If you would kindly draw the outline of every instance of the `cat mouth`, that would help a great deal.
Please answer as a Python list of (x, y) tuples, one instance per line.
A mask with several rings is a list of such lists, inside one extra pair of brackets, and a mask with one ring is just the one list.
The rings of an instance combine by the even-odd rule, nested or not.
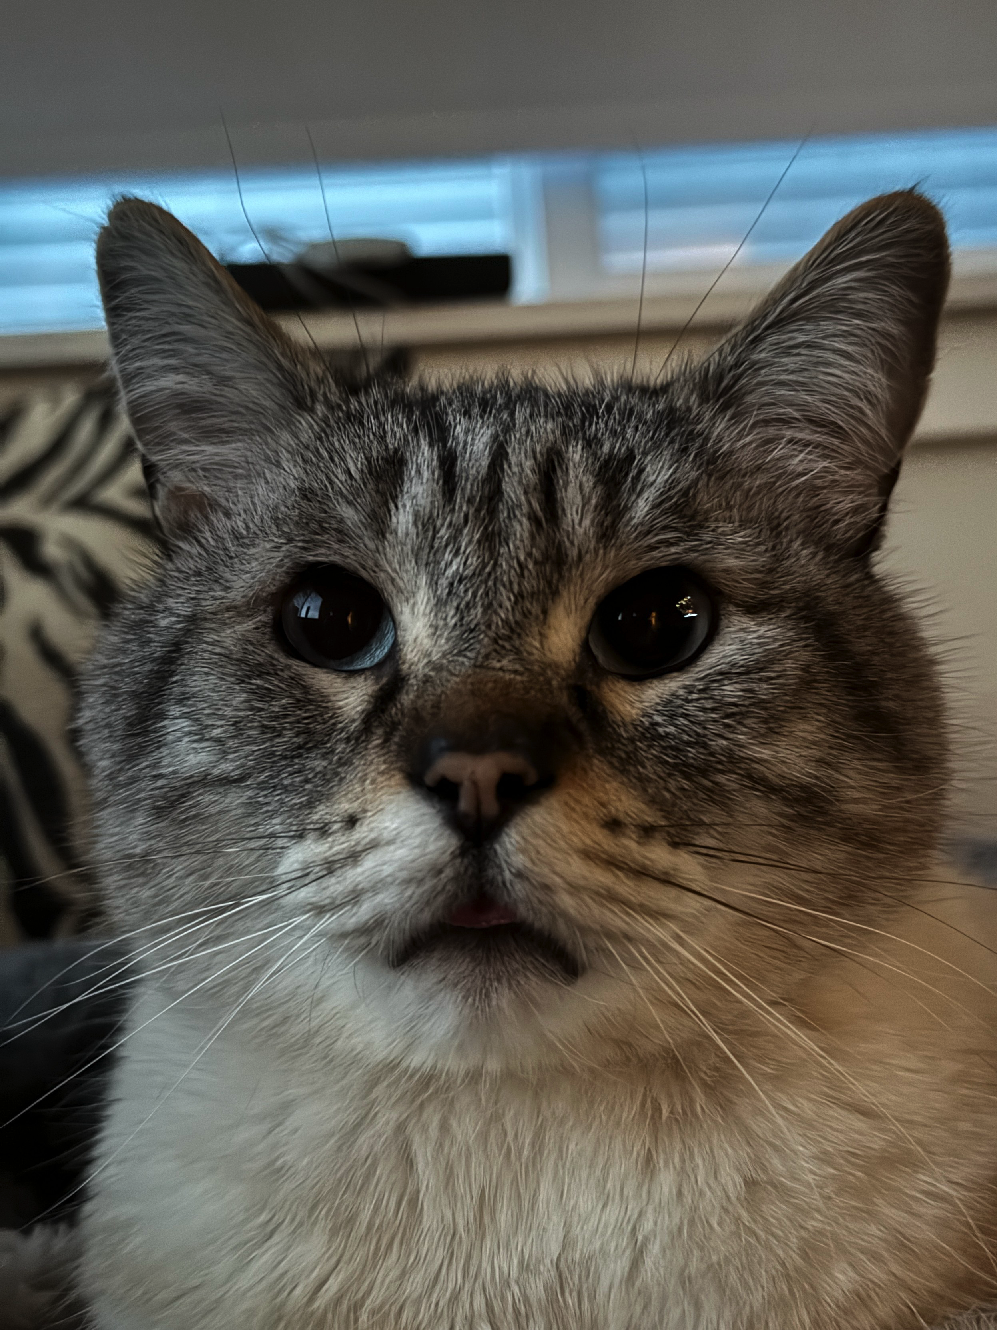
[(499, 985), (532, 976), (564, 984), (576, 981), (582, 972), (578, 960), (555, 938), (520, 918), (514, 910), (483, 892), (471, 900), (459, 904), (442, 919), (412, 935), (390, 959), (395, 970), (434, 967), (458, 981)]

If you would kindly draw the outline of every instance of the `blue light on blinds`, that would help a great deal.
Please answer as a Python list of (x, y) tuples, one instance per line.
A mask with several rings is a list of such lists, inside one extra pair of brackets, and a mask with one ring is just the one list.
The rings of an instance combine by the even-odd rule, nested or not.
[[(918, 186), (943, 207), (956, 249), (997, 248), (997, 128), (813, 140), (805, 144), (736, 258), (739, 264), (785, 263), (802, 255), (835, 220), (866, 198), (888, 191)], [(639, 272), (644, 261), (646, 175), (648, 272), (710, 268), (731, 259), (800, 144), (789, 141), (757, 144), (606, 155), (595, 166), (594, 183), (601, 263), (608, 273)]]
[[(733, 255), (798, 146), (791, 141), (634, 152), (496, 157), (465, 161), (322, 167), (326, 198), (336, 238), (370, 236), (403, 239), (417, 255), (511, 252), (514, 266), (514, 299), (543, 299), (548, 243), (557, 244), (558, 227), (545, 224), (543, 173), (571, 160), (587, 174), (597, 268), (574, 282), (574, 294), (611, 294), (644, 263), (645, 177), (647, 202), (647, 267), (661, 291), (670, 271), (716, 271)], [(102, 322), (93, 267), (93, 241), (111, 200), (121, 193), (135, 193), (168, 207), (223, 260), (257, 262), (263, 257), (244, 214), (233, 173), (229, 170), (175, 175), (0, 182), (0, 334), (97, 328)], [(806, 143), (737, 257), (738, 265), (785, 263), (801, 255), (833, 221), (861, 200), (889, 189), (918, 185), (943, 207), (958, 251), (997, 251), (997, 128), (810, 140)], [(246, 169), (240, 172), (245, 208), (269, 259), (286, 260), (306, 244), (329, 238), (323, 200), (313, 164), (296, 168)]]
[[(128, 193), (151, 199), (175, 214), (223, 261), (260, 262), (265, 258), (252, 232), (258, 235), (267, 259), (283, 262), (310, 242), (329, 239), (321, 190), (314, 167), (240, 171), (245, 215), (232, 171), (180, 175), (48, 180), (0, 184), (0, 333), (98, 328), (103, 324), (94, 271), (94, 242), (107, 210), (115, 196)], [(472, 162), (410, 164), (353, 169), (323, 168), (322, 178), (336, 239), (369, 236), (404, 240), (416, 255), (509, 252), (514, 245), (507, 163), (490, 159)]]

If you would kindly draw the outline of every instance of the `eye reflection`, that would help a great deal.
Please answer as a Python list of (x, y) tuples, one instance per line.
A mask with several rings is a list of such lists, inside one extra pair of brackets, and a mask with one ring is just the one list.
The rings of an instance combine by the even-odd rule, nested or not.
[(315, 591), (298, 595), (294, 600), (299, 618), (318, 619), (320, 615), (322, 603), (321, 597)]

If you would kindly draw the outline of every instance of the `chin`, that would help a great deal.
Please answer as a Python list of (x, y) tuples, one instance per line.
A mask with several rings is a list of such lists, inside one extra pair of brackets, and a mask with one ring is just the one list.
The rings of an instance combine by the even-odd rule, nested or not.
[(554, 937), (519, 919), (510, 919), (485, 927), (458, 926), (446, 921), (433, 924), (409, 937), (391, 957), (390, 964), (397, 974), (417, 974), (453, 994), (455, 998), (473, 1010), (485, 1012), (505, 1006), (519, 995), (551, 986), (568, 987), (577, 983), (582, 973), (581, 961)]
[(462, 928), (440, 922), (419, 930), (386, 957), (367, 956), (356, 968), (357, 983), (353, 988), (352, 1028), (361, 1014), (364, 1039), (393, 1061), (424, 1070), (529, 1070), (577, 1059), (583, 1046), (591, 1042), (594, 1022), (608, 1007), (607, 978), (590, 970), (557, 939), (519, 920), (482, 929)]

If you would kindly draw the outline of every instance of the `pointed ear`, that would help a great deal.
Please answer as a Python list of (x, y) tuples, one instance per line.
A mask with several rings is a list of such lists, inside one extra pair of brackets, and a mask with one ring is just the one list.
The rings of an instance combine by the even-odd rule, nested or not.
[(114, 206), (97, 242), (97, 264), (115, 372), (151, 483), (154, 506), (167, 535), (193, 526), (206, 508), (231, 504), (254, 479), (279, 463), (282, 439), (287, 439), (289, 422), (308, 410), (314, 398), (316, 373), (305, 355), (246, 296), (200, 242), (172, 216), (149, 202), (126, 198)]
[(729, 444), (724, 450), (724, 463), (750, 472), (754, 492), (772, 486), (776, 503), (790, 491), (819, 536), (857, 556), (875, 549), (904, 449), (922, 410), (935, 357), (937, 325), (948, 283), (949, 255), (943, 218), (937, 208), (917, 192), (910, 191), (881, 196), (863, 204), (837, 223), (808, 255), (790, 271), (747, 322), (716, 349), (694, 377), (702, 400), (720, 409)]

